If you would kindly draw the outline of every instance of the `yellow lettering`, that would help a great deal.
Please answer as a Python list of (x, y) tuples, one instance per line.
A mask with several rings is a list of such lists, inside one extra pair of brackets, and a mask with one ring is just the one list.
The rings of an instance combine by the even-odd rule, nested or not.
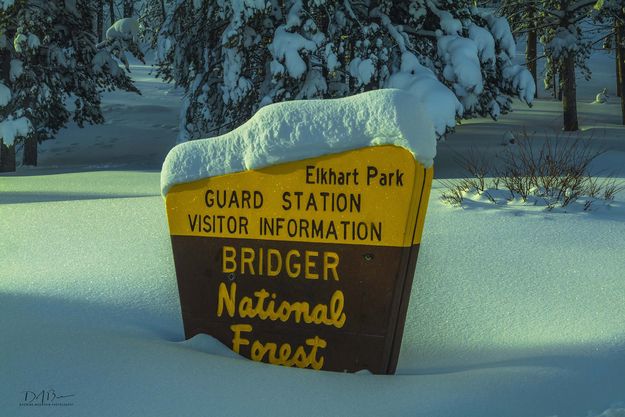
[(313, 308), (311, 316), (308, 317), (309, 321), (315, 323), (315, 324), (320, 323), (328, 324), (331, 321), (328, 319), (327, 312), (328, 314), (327, 306), (322, 304), (318, 304)]
[(234, 336), (232, 341), (233, 345), (232, 350), (237, 353), (241, 352), (240, 351), (240, 346), (245, 345), (249, 345), (249, 340), (242, 338), (241, 335), (242, 332), (251, 332), (253, 328), (248, 324), (239, 324), (235, 325), (231, 325), (230, 328), (234, 333)]
[(229, 292), (227, 288), (226, 284), (222, 282), (219, 286), (218, 293), (218, 299), (217, 316), (221, 317), (223, 313), (224, 304), (227, 310), (227, 313), (231, 318), (234, 317), (235, 312), (236, 294), (236, 283), (231, 283), (230, 290)]
[(273, 345), (275, 350), (275, 344), (271, 343), (266, 343), (268, 344), (264, 345), (260, 342), (257, 339), (252, 345), (251, 349), (251, 353), (250, 356), (252, 360), (257, 361), (262, 361), (263, 357), (264, 357), (267, 350), (271, 348), (271, 345)]
[[(278, 275), (282, 269), (282, 257), (279, 251), (275, 249), (268, 249), (267, 254), (267, 274), (270, 278)], [(274, 270), (273, 268), (273, 263), (272, 258), (274, 258), (277, 260), (276, 265)]]
[(306, 279), (316, 280), (322, 278), (326, 281), (330, 279), (339, 281), (338, 267), (340, 259), (336, 252), (323, 252), (307, 250), (302, 254), (298, 249), (291, 249), (284, 255), (279, 249), (271, 248), (259, 248), (245, 247), (237, 248), (230, 246), (222, 246), (222, 272), (229, 273), (240, 272), (240, 273), (260, 276), (275, 277), (286, 271), (286, 275), (291, 278), (298, 278), (302, 276)]
[(301, 266), (299, 262), (294, 264), (291, 262), (291, 258), (294, 257), (300, 258), (300, 253), (296, 250), (290, 250), (286, 256), (286, 265), (287, 275), (292, 278), (297, 278), (300, 274), (301, 270)]
[[(288, 343), (284, 343), (279, 346), (275, 343), (269, 342), (263, 343), (257, 340), (252, 343), (250, 354), (250, 358), (255, 361), (261, 361), (266, 360), (269, 364), (281, 365), (289, 367), (294, 365), (299, 368), (305, 368), (310, 367), (316, 370), (322, 369), (324, 362), (324, 356), (318, 356), (318, 350), (327, 347), (327, 342), (323, 339), (317, 336), (305, 340), (305, 346), (297, 346), (294, 352), (292, 346)], [(249, 344), (248, 339), (242, 339), (245, 343), (240, 344)], [(306, 349), (307, 346), (311, 348), (308, 353)]]
[(337, 269), (339, 262), (339, 257), (337, 253), (333, 252), (324, 252), (324, 261), (323, 263), (324, 267), (323, 276), (324, 281), (328, 279), (328, 272), (331, 271), (335, 281), (339, 281)]
[(313, 268), (317, 265), (316, 264), (314, 260), (310, 259), (318, 256), (318, 252), (316, 251), (305, 251), (305, 278), (308, 279), (318, 279), (319, 275), (311, 270)]
[(323, 339), (316, 336), (314, 338), (306, 340), (306, 344), (312, 347), (311, 351), (309, 355), (310, 365), (313, 369), (318, 370), (322, 369), (324, 362), (324, 357), (322, 356), (317, 360), (317, 349), (319, 348), (323, 349), (327, 346), (327, 342)]
[(305, 350), (305, 347), (299, 345), (295, 351), (295, 352), (291, 361), (291, 362), (295, 364), (296, 367), (301, 368), (305, 368), (309, 365), (308, 356)]
[(251, 275), (255, 275), (253, 263), (255, 256), (254, 249), (246, 247), (241, 247), (241, 274), (245, 274), (246, 265), (248, 264)]
[(257, 315), (253, 307), (253, 303), (251, 298), (246, 296), (242, 297), (240, 302), (239, 303), (239, 316), (242, 318), (251, 317), (249, 318), (253, 318)]
[(288, 361), (288, 359), (285, 359), (290, 357), (292, 349), (290, 344), (286, 343), (285, 343), (280, 346), (279, 353), (279, 357), (284, 360), (285, 365)]
[(254, 315), (259, 315), (260, 320), (266, 320), (268, 316), (268, 313), (264, 305), (265, 300), (269, 297), (269, 293), (264, 289), (260, 289), (262, 290), (254, 292), (254, 294), (257, 298), (257, 303), (254, 309)]
[(341, 328), (344, 326), (346, 319), (346, 315), (343, 311), (344, 305), (344, 295), (341, 290), (336, 290), (333, 294), (330, 301), (330, 322), (337, 328)]
[[(342, 328), (347, 320), (344, 311), (344, 293), (340, 290), (335, 290), (327, 304), (321, 303), (311, 306), (307, 301), (298, 301), (290, 302), (285, 300), (276, 301), (277, 295), (262, 289), (254, 292), (254, 297), (245, 296), (241, 297), (238, 303), (238, 315), (242, 318), (258, 318), (262, 320), (266, 320), (287, 322), (292, 319), (295, 323), (320, 324)], [(237, 284), (231, 282), (229, 290), (225, 283), (220, 283), (218, 293), (217, 317), (222, 317), (225, 307), (228, 317), (234, 317), (237, 310), (236, 296)]]
[(224, 246), (222, 252), (222, 272), (227, 273), (231, 273), (236, 271), (237, 264), (235, 260), (236, 254), (236, 248), (229, 246)]

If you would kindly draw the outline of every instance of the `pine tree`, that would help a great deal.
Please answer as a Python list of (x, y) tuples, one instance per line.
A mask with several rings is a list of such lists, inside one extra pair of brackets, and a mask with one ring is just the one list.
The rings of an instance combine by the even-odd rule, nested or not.
[(594, 8), (598, 11), (597, 19), (600, 21), (611, 21), (613, 26), (614, 32), (613, 34), (614, 38), (616, 61), (617, 94), (620, 98), (621, 106), (622, 122), (625, 126), (625, 34), (625, 2), (622, 0), (598, 0)]
[(115, 23), (116, 19), (115, 8), (115, 2), (114, 0), (110, 0), (108, 1), (109, 11), (109, 16), (110, 26), (111, 26)]
[(165, 0), (145, 0), (142, 4), (139, 14), (139, 20), (140, 24), (139, 35), (141, 39), (154, 50), (158, 51), (159, 49), (158, 37), (167, 15)]
[[(591, 50), (591, 43), (584, 36), (580, 26), (581, 22), (589, 18), (595, 0), (553, 0), (547, 1), (541, 10), (541, 23), (547, 27), (541, 40), (545, 46), (545, 50), (548, 58), (553, 64), (546, 67), (558, 72), (561, 82), (561, 86), (563, 109), (563, 131), (574, 131), (578, 130), (576, 83), (575, 77), (576, 69), (579, 69), (586, 79), (590, 79), (591, 72), (587, 65)], [(554, 72), (548, 71), (545, 79), (549, 80), (554, 76)]]
[[(489, 115), (495, 118), (511, 109), (511, 96), (519, 96), (529, 103), (534, 98), (535, 86), (528, 71), (511, 64), (515, 46), (507, 21), (473, 7), (473, 1), (430, 0), (378, 1), (326, 0), (260, 0), (240, 2), (186, 1), (175, 2), (160, 31), (161, 52), (158, 75), (185, 88), (186, 95), (181, 121), (181, 141), (225, 132), (236, 127), (251, 117), (258, 108), (270, 103), (296, 99), (341, 97), (372, 89), (390, 87), (411, 89), (420, 80), (438, 84), (457, 100), (459, 116), (468, 117)], [(411, 91), (424, 95), (424, 89), (414, 87)], [(444, 127), (438, 134), (447, 133)]]
[(0, 130), (4, 144), (12, 146), (24, 144), (24, 163), (36, 165), (37, 144), (53, 135), (69, 121), (70, 117), (81, 127), (86, 123), (100, 123), (104, 121), (100, 106), (100, 93), (104, 90), (120, 89), (134, 92), (138, 92), (127, 75), (114, 59), (109, 48), (98, 49), (92, 26), (97, 11), (92, 2), (85, 0), (70, 1), (66, 0), (18, 0), (1, 3), (0, 9)]
[(525, 53), (526, 59), (526, 65), (532, 76), (536, 85), (538, 84), (537, 69), (537, 62), (538, 40), (542, 28), (538, 26), (537, 21), (539, 0), (503, 0), (499, 6), (498, 13), (508, 19), (514, 34), (522, 34), (526, 36), (526, 49)]
[(104, 30), (104, 4), (103, 0), (97, 0), (96, 3), (97, 12), (96, 17), (96, 34), (98, 42), (102, 42), (103, 38)]
[(578, 131), (576, 87), (575, 73), (577, 68), (588, 80), (590, 76), (590, 71), (586, 63), (590, 54), (591, 46), (590, 42), (584, 38), (580, 25), (582, 21), (589, 19), (595, 0), (541, 0), (532, 2), (533, 10), (533, 26), (540, 31), (540, 40), (544, 47), (547, 60), (545, 75), (545, 86), (549, 89), (560, 90), (562, 95), (563, 111), (563, 130), (568, 131)]
[(133, 0), (123, 0), (123, 17), (127, 18), (129, 17), (133, 17), (135, 12), (135, 1)]

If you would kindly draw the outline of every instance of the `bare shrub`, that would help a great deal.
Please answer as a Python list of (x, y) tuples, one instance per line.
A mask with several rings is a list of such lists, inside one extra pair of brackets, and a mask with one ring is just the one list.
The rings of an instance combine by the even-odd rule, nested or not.
[(625, 186), (622, 181), (618, 181), (617, 179), (613, 178), (606, 178), (603, 182), (601, 188), (601, 192), (603, 193), (601, 197), (606, 201), (610, 201), (614, 200), (615, 195), (621, 191), (625, 190)]
[(575, 137), (547, 136), (537, 145), (536, 140), (523, 131), (517, 137), (516, 146), (508, 146), (499, 157), (504, 162), (503, 167), (496, 174), (510, 191), (519, 195), (525, 200), (531, 195), (544, 198), (550, 206), (558, 204), (562, 207), (566, 206), (588, 192), (598, 193), (601, 185), (594, 181), (588, 171), (589, 164), (603, 151), (593, 150), (591, 140), (580, 136)]
[(462, 205), (464, 198), (463, 194), (467, 190), (460, 184), (463, 180), (455, 181), (449, 181), (441, 180), (442, 185), (447, 189), (441, 193), (441, 199), (445, 202), (452, 205), (458, 206)]
[(473, 147), (465, 154), (456, 153), (454, 160), (471, 175), (465, 181), (471, 181), (467, 184), (470, 188), (474, 188), (482, 193), (486, 188), (486, 178), (488, 177), (491, 170), (491, 163), (484, 154), (479, 154)]
[(491, 164), (484, 155), (473, 150), (456, 157), (457, 163), (468, 172), (469, 178), (455, 182), (448, 182), (448, 192), (443, 194), (443, 199), (454, 204), (461, 204), (464, 199), (456, 197), (458, 193), (473, 190), (484, 195), (492, 202), (496, 202), (488, 191), (491, 186), (498, 190), (500, 185), (510, 192), (510, 199), (520, 198), (526, 202), (530, 197), (542, 199), (549, 211), (557, 206), (565, 207), (583, 197), (589, 197), (584, 203), (584, 210), (589, 210), (594, 199), (613, 200), (615, 195), (625, 188), (622, 183), (610, 175), (606, 178), (600, 179), (590, 173), (589, 168), (592, 161), (605, 151), (593, 148), (592, 138), (558, 134), (537, 139), (524, 130), (516, 135), (515, 145), (508, 146), (495, 156), (496, 164)]

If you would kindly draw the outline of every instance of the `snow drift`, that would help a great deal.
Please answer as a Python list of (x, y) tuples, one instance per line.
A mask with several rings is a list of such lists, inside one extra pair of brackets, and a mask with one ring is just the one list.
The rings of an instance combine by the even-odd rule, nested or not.
[(342, 99), (294, 101), (273, 104), (262, 108), (247, 122), (238, 128), (222, 136), (183, 143), (172, 149), (164, 162), (161, 177), (161, 189), (164, 196), (174, 184), (194, 181), (202, 178), (253, 169), (258, 169), (274, 164), (288, 162), (370, 146), (391, 144), (405, 148), (412, 152), (417, 160), (427, 167), (431, 166), (436, 153), (436, 133), (432, 121), (423, 105), (415, 95), (394, 89), (387, 89), (368, 92)]

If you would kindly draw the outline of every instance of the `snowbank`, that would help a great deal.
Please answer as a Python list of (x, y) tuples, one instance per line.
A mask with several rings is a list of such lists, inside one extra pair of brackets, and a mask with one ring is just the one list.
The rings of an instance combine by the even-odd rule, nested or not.
[[(610, 212), (574, 214), (500, 210), (487, 206), (466, 209), (450, 208), (439, 200), (441, 184), (435, 179), (408, 310), (397, 376), (319, 372), (281, 367), (233, 358), (220, 343), (203, 334), (185, 343), (169, 233), (158, 191), (158, 173), (144, 172), (103, 171), (54, 175), (0, 176), (0, 203), (6, 203), (8, 193), (12, 203), (0, 205), (0, 253), (6, 261), (0, 269), (0, 335), (0, 367), (0, 416), (161, 417), (251, 416), (432, 417), (567, 417), (594, 416), (624, 397), (625, 300), (623, 242), (624, 194)], [(39, 391), (53, 388), (58, 396), (71, 395), (72, 407), (21, 407), (26, 391)], [(140, 149), (150, 150), (151, 142), (144, 142)]]
[(393, 89), (371, 91), (343, 99), (295, 101), (273, 104), (262, 108), (246, 123), (233, 131), (218, 137), (187, 142), (179, 145), (172, 149), (165, 160), (161, 174), (161, 189), (164, 196), (173, 185), (207, 177), (253, 169), (259, 169), (273, 164), (293, 161), (375, 145), (393, 144), (410, 150), (418, 161), (428, 167), (432, 165), (436, 150), (436, 133), (431, 119), (418, 98), (412, 94)]
[[(142, 416), (323, 416), (570, 417), (615, 417), (622, 414), (625, 386), (625, 304), (623, 230), (625, 222), (625, 193), (621, 193), (610, 209), (580, 213), (542, 212), (529, 207), (496, 208), (489, 202), (458, 209), (440, 202), (441, 182), (434, 181), (401, 349), (397, 376), (331, 373), (288, 368), (231, 358), (223, 346), (203, 334), (185, 343), (168, 227), (160, 195), (158, 167), (175, 140), (178, 104), (181, 92), (153, 79), (149, 66), (133, 66), (133, 74), (144, 96), (108, 91), (102, 101), (108, 124), (92, 126), (88, 132), (72, 123), (54, 139), (40, 144), (40, 166), (0, 177), (0, 312), (0, 370), (0, 416), (33, 416), (44, 415), (93, 417)], [(560, 130), (561, 102), (538, 99), (532, 111), (518, 105), (502, 124), (485, 119), (463, 124), (437, 153), (437, 175), (441, 178), (459, 178), (453, 156), (474, 147), (487, 157), (498, 150), (503, 133), (530, 126), (540, 132)], [(580, 115), (587, 132), (613, 149), (596, 160), (598, 170), (625, 176), (625, 146), (619, 103), (588, 104), (613, 76), (613, 55), (596, 52), (593, 70), (599, 79), (580, 80)], [(26, 392), (51, 389), (75, 403), (70, 407), (20, 406)]]

